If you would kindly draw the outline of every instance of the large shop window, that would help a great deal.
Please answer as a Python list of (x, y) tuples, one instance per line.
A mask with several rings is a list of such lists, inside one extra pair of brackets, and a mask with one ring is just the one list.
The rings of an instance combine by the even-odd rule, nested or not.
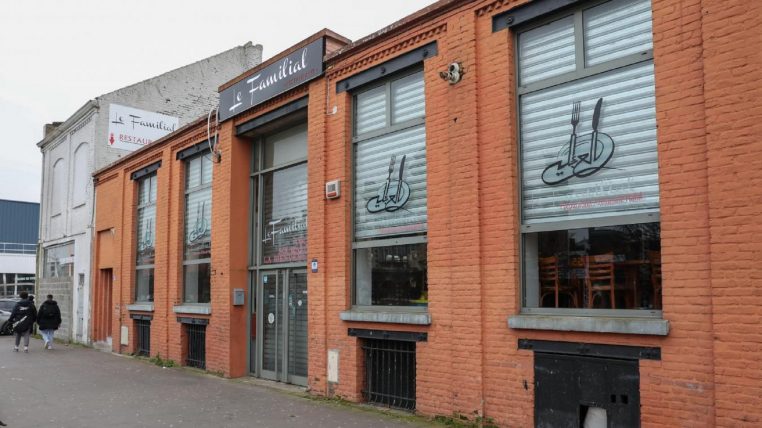
[(261, 264), (269, 265), (286, 263), (305, 262), (307, 258), (307, 123), (297, 125), (263, 138), (262, 150), (263, 162), (261, 172), (253, 175), (255, 179), (261, 179), (263, 184), (261, 210), (262, 214), (261, 229)]
[(185, 235), (183, 268), (184, 288), (183, 302), (188, 303), (210, 303), (211, 224), (211, 196), (212, 164), (209, 152), (205, 152), (186, 161)]
[(358, 306), (428, 306), (427, 271), (427, 214), (425, 104), (423, 72), (417, 69), (365, 90), (354, 95), (354, 263), (355, 286), (353, 303)]
[(73, 276), (74, 252), (74, 242), (70, 242), (65, 244), (57, 245), (45, 248), (44, 253), (44, 265), (43, 278), (52, 278), (69, 277)]
[(658, 173), (651, 16), (650, 0), (614, 0), (604, 2), (598, 1), (540, 22), (517, 33), (519, 90), (523, 267), (523, 307), (525, 312), (569, 312), (593, 314), (642, 314), (661, 308), (661, 271)]
[(135, 302), (153, 302), (154, 280), (155, 246), (156, 195), (157, 189), (157, 174), (153, 173), (138, 180), (137, 234), (136, 239), (136, 261)]

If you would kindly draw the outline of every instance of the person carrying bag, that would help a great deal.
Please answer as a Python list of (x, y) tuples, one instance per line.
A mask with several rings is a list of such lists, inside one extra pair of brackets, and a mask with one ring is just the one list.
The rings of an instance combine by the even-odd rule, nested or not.
[(21, 300), (17, 302), (12, 311), (9, 321), (15, 337), (15, 342), (14, 351), (18, 352), (22, 336), (24, 339), (24, 352), (28, 354), (28, 347), (32, 328), (36, 319), (36, 309), (33, 303), (29, 299), (29, 294), (23, 290), (20, 294)]

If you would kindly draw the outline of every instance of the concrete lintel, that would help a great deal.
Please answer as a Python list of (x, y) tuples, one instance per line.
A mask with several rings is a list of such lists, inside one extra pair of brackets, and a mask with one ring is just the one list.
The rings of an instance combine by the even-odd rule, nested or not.
[(180, 314), (194, 314), (207, 315), (211, 314), (211, 306), (208, 304), (201, 304), (197, 305), (179, 305), (173, 306), (173, 312)]
[(545, 315), (516, 315), (508, 318), (508, 326), (513, 329), (544, 330), (606, 333), (612, 333), (646, 335), (665, 336), (669, 334), (669, 321), (662, 319), (638, 318), (627, 318), (579, 316)]
[(370, 311), (348, 310), (340, 313), (340, 319), (343, 321), (351, 321), (370, 322), (385, 323), (402, 324), (427, 325), (431, 325), (431, 315), (427, 312), (396, 312)]
[(131, 304), (127, 305), (127, 310), (130, 311), (134, 311), (153, 312), (154, 310), (154, 304), (152, 303), (133, 303), (135, 304)]

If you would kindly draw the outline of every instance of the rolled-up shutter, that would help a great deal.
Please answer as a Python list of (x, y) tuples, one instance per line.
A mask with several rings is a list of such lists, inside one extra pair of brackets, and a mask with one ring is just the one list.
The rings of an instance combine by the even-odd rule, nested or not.
[(394, 81), (391, 84), (392, 124), (396, 124), (400, 123), (423, 116), (425, 107), (424, 83), (422, 71), (404, 77)]
[(186, 195), (185, 216), (185, 260), (210, 258), (211, 236), (211, 187), (201, 187), (211, 183), (212, 175), (212, 165), (210, 155), (207, 153), (190, 159), (186, 165), (186, 190), (190, 192)]
[(139, 209), (137, 219), (138, 224), (137, 231), (137, 256), (136, 265), (154, 264), (154, 258), (155, 228), (156, 208), (155, 204)]
[[(650, 0), (612, 0), (582, 11), (582, 25), (575, 28), (583, 33), (586, 62), (571, 69), (580, 73), (578, 78), (554, 85), (545, 79), (559, 74), (564, 65), (559, 59), (567, 57), (575, 49), (561, 48), (568, 41), (574, 38), (569, 32), (569, 25), (573, 25), (573, 15), (519, 34), (520, 48), (526, 50), (519, 56), (519, 74), (523, 82), (539, 82), (538, 89), (521, 95), (519, 101), (522, 187), (522, 219), (524, 224), (596, 218), (659, 211), (659, 194), (653, 60), (630, 59), (630, 65), (624, 66), (613, 62), (610, 70), (591, 75), (585, 68), (650, 49), (652, 45)], [(592, 144), (592, 123), (596, 104), (600, 98), (601, 104), (596, 145)], [(571, 145), (573, 105), (579, 103), (579, 119), (575, 131), (577, 144)], [(580, 163), (580, 156), (589, 161), (594, 158), (598, 162)]]
[(573, 16), (568, 16), (520, 34), (518, 39), (519, 49), (519, 61), (521, 65), (519, 72), (520, 84), (524, 86), (551, 77), (575, 70), (575, 44)]
[(298, 165), (278, 170), (264, 175), (264, 220), (262, 226), (262, 263), (274, 263), (293, 262), (306, 260), (307, 210), (307, 164), (303, 163)]
[[(422, 120), (425, 116), (425, 98), (423, 72), (418, 70), (356, 95), (355, 100), (356, 106), (355, 127), (356, 143), (354, 149), (355, 177), (354, 197), (355, 213), (355, 239), (376, 238), (424, 232), (427, 230), (426, 147), (426, 129)], [(388, 132), (370, 138), (363, 138), (362, 134), (372, 130)]]
[(585, 10), (583, 14), (586, 64), (590, 66), (600, 64), (611, 60), (647, 50), (652, 48), (652, 21), (650, 4), (651, 0), (613, 0)]
[[(521, 97), (521, 130), (523, 209), (524, 224), (547, 221), (629, 213), (635, 211), (658, 210), (659, 198), (653, 65), (651, 61), (528, 94)], [(553, 163), (567, 159), (572, 127), (570, 123), (573, 103), (581, 101), (580, 119), (576, 131), (578, 142), (590, 137), (592, 115), (598, 98), (603, 98), (598, 131), (614, 140), (614, 148), (611, 160), (599, 171), (587, 177), (574, 177), (562, 183), (550, 185), (542, 181), (543, 171)]]
[(356, 96), (355, 117), (355, 134), (360, 135), (368, 132), (386, 127), (386, 107), (387, 95), (385, 86), (380, 86), (361, 93)]
[[(355, 147), (355, 160), (356, 164), (355, 177), (355, 236), (359, 239), (425, 231), (427, 227), (427, 210), (425, 125), (421, 125), (360, 142)], [(410, 192), (407, 204), (394, 211), (369, 212), (368, 201), (383, 196), (385, 189), (388, 194), (396, 194), (401, 169), (403, 182), (409, 186)], [(386, 189), (387, 179), (391, 184), (392, 189)], [(401, 164), (404, 157), (404, 166)]]
[(185, 260), (198, 259), (202, 259), (210, 257), (211, 230), (211, 188), (206, 188), (187, 194), (186, 199), (185, 232)]

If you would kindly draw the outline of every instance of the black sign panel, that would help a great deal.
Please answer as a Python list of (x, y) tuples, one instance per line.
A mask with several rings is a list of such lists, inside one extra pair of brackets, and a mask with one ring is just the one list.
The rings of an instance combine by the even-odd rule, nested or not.
[(324, 37), (315, 41), (251, 75), (220, 93), (220, 100), (219, 117), (222, 122), (286, 91), (322, 75), (323, 69)]

